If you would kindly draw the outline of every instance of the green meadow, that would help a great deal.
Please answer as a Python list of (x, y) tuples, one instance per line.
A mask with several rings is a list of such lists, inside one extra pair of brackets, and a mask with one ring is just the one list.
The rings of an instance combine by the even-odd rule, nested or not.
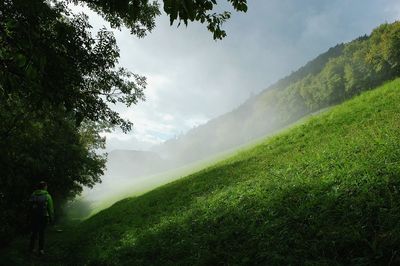
[(19, 239), (1, 255), (0, 264), (55, 265), (399, 265), (400, 259), (400, 79), (397, 79), (315, 116), (282, 132), (215, 164), (190, 175), (157, 188), (140, 196), (125, 198), (79, 224), (65, 226), (63, 233), (50, 229), (48, 254), (44, 257), (29, 256), (26, 249), (27, 239)]

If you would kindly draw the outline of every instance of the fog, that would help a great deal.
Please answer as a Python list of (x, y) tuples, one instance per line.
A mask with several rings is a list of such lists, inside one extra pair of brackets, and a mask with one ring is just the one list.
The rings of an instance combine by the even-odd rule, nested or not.
[[(117, 130), (111, 133), (106, 133), (108, 158), (106, 174), (102, 177), (103, 182), (92, 189), (85, 189), (81, 200), (90, 202), (92, 208), (97, 211), (127, 196), (135, 196), (206, 166), (234, 151), (236, 147), (240, 147), (278, 130), (284, 125), (278, 122), (279, 111), (270, 106), (260, 106), (258, 99), (264, 97), (268, 86), (295, 70), (330, 47), (368, 33), (379, 24), (400, 18), (400, 4), (394, 0), (363, 0), (349, 1), (345, 0), (325, 1), (269, 0), (265, 1), (249, 1), (249, 11), (245, 14), (234, 14), (225, 27), (229, 37), (215, 43), (203, 24), (191, 24), (187, 27), (169, 26), (168, 18), (162, 16), (157, 18), (157, 28), (144, 39), (137, 39), (124, 29), (115, 33), (121, 52), (120, 65), (136, 73), (144, 75), (148, 78), (148, 87), (145, 92), (147, 100), (131, 108), (116, 105), (112, 108), (134, 123), (134, 130), (127, 135)], [(103, 26), (110, 28), (104, 20), (84, 7), (74, 7), (74, 11), (87, 13), (95, 30)]]
[[(102, 182), (91, 189), (86, 188), (81, 196), (78, 198), (67, 207), (67, 212), (72, 213), (72, 218), (84, 218), (101, 210), (110, 206), (117, 201), (128, 197), (132, 197), (140, 195), (155, 188), (186, 176), (199, 170), (209, 166), (220, 160), (221, 160), (234, 153), (230, 150), (190, 163), (180, 161), (176, 158), (161, 158), (157, 153), (149, 151), (119, 150), (114, 150), (108, 154), (107, 169), (104, 176), (102, 178)], [(83, 212), (78, 214), (70, 209), (76, 208), (82, 205), (87, 209)]]

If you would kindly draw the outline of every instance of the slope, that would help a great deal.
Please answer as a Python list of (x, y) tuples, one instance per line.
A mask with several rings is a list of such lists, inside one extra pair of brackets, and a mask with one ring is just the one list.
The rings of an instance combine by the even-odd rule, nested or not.
[(83, 222), (61, 240), (53, 241), (53, 252), (67, 265), (250, 265), (254, 264), (283, 265), (378, 265), (399, 264), (400, 228), (400, 129), (400, 78), (377, 89), (363, 94), (274, 137), (227, 160), (138, 197), (123, 200)]

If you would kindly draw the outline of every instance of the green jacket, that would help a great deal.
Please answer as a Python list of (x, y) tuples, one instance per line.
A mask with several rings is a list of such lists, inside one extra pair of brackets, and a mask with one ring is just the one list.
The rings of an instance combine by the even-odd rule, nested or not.
[(31, 198), (31, 202), (33, 202), (38, 198), (40, 197), (41, 198), (43, 197), (46, 202), (47, 209), (46, 210), (46, 216), (47, 216), (51, 219), (55, 218), (54, 217), (54, 212), (53, 201), (51, 195), (45, 190), (37, 190), (33, 192)]

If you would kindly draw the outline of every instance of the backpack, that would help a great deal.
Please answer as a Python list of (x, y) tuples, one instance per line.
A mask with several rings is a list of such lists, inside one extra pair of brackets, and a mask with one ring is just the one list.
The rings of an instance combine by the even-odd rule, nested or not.
[(31, 205), (31, 211), (32, 215), (36, 217), (41, 216), (47, 216), (47, 196), (46, 194), (42, 194), (38, 195), (33, 194), (30, 199)]

